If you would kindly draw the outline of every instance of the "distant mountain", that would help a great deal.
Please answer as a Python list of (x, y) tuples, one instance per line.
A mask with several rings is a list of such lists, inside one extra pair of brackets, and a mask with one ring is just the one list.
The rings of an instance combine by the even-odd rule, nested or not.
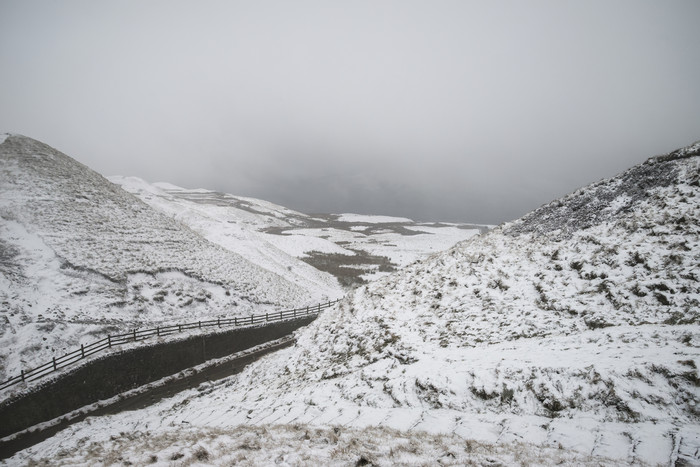
[(33, 365), (68, 347), (74, 346), (88, 334), (97, 339), (106, 332), (166, 321), (201, 319), (216, 316), (243, 315), (305, 305), (340, 296), (342, 292), (331, 278), (322, 284), (312, 283), (298, 284), (202, 237), (183, 224), (157, 211), (87, 167), (43, 143), (18, 135), (3, 135), (0, 147), (0, 302), (0, 379), (18, 372), (21, 366)]
[[(347, 299), (299, 333), (296, 346), (257, 363), (205, 397), (183, 394), (155, 408), (149, 423), (141, 424), (148, 411), (138, 415), (140, 429), (154, 430), (186, 421), (189, 427), (231, 427), (240, 424), (304, 424), (356, 427), (379, 425), (395, 429), (455, 433), (467, 438), (491, 442), (542, 444), (633, 463), (698, 463), (700, 448), (700, 410), (698, 365), (700, 361), (700, 142), (664, 156), (653, 158), (615, 177), (592, 184), (523, 217), (429, 257), (353, 291)], [(115, 430), (137, 422), (124, 415)]]

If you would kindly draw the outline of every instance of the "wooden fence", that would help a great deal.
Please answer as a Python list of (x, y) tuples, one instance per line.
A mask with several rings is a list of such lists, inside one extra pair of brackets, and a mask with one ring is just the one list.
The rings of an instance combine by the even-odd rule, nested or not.
[(318, 314), (323, 309), (330, 307), (340, 300), (338, 300), (307, 307), (242, 317), (224, 318), (163, 326), (147, 329), (135, 329), (126, 333), (108, 336), (100, 340), (87, 344), (81, 344), (80, 348), (75, 350), (60, 357), (55, 357), (50, 361), (37, 367), (27, 370), (22, 370), (20, 374), (0, 384), (0, 391), (16, 384), (34, 381), (54, 372), (74, 364), (88, 357), (116, 346), (147, 339), (154, 336), (160, 337), (189, 330), (210, 328), (233, 327), (241, 327), (293, 319)]

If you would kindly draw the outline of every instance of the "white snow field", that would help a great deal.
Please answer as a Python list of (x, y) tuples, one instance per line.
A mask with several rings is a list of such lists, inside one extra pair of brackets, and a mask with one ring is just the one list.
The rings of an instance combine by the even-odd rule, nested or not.
[(700, 337), (697, 314), (700, 307), (700, 143), (650, 160), (611, 179), (595, 183), (512, 222), (359, 288), (298, 333), (296, 345), (249, 365), (241, 374), (185, 392), (142, 410), (86, 420), (9, 459), (17, 463), (43, 460), (59, 464), (121, 463), (194, 464), (240, 462), (244, 464), (413, 465), (530, 465), (575, 464), (700, 465), (699, 383)]
[(0, 302), (0, 380), (4, 380), (79, 345), (100, 339), (110, 332), (125, 332), (132, 328), (222, 316), (244, 315), (297, 307), (337, 298), (344, 292), (330, 275), (317, 272), (300, 261), (283, 263), (284, 268), (267, 261), (262, 264), (206, 239), (188, 227), (157, 211), (80, 163), (42, 143), (20, 135), (5, 135), (0, 147)]

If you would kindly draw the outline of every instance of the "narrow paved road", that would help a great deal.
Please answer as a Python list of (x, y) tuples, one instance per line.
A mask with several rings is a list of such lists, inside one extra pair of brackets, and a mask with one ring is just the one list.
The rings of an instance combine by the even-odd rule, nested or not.
[(203, 382), (218, 380), (240, 372), (245, 366), (267, 354), (291, 345), (295, 342), (291, 337), (272, 345), (249, 353), (240, 357), (231, 359), (220, 364), (207, 367), (196, 373), (184, 376), (167, 384), (151, 388), (115, 401), (107, 405), (96, 408), (92, 411), (81, 413), (68, 421), (65, 417), (59, 424), (42, 429), (24, 432), (16, 438), (9, 441), (0, 442), (0, 460), (6, 459), (18, 452), (51, 437), (62, 430), (73, 424), (81, 421), (90, 416), (96, 416), (109, 415), (131, 410), (137, 410), (151, 405), (163, 399), (168, 398), (184, 390), (196, 387)]

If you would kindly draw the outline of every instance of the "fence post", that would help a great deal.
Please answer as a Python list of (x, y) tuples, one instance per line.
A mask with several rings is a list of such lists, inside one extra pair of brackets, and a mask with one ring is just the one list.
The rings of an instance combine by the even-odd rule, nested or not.
[(54, 355), (53, 360), (53, 368), (55, 372), (57, 369), (56, 359)]
[(182, 328), (181, 324), (178, 324), (178, 331), (181, 332), (182, 332)]
[(294, 308), (293, 313), (294, 318), (296, 318), (297, 314), (297, 309), (295, 309)]
[(267, 314), (266, 312), (265, 317), (266, 322), (269, 321), (268, 312)]
[(21, 378), (24, 383), (25, 380), (25, 372), (23, 368), (21, 371)]
[(157, 333), (157, 337), (160, 337), (159, 327), (158, 325), (156, 329)]
[(81, 358), (85, 358), (84, 348), (84, 344), (81, 344)]
[(218, 317), (217, 320), (217, 326), (220, 327), (220, 317)]
[(279, 319), (282, 320), (283, 318), (283, 311), (280, 311), (280, 315)]
[(237, 317), (234, 317), (234, 326), (237, 326)]
[(250, 319), (251, 317), (251, 324), (254, 324), (253, 318), (254, 320), (254, 315), (251, 315)]
[(201, 321), (202, 320), (198, 321), (198, 326), (200, 330), (201, 328)]
[(109, 335), (107, 336), (108, 340), (108, 347), (111, 348), (111, 335)]
[(136, 334), (136, 329), (134, 329), (133, 332), (133, 337), (135, 343), (137, 339)]

